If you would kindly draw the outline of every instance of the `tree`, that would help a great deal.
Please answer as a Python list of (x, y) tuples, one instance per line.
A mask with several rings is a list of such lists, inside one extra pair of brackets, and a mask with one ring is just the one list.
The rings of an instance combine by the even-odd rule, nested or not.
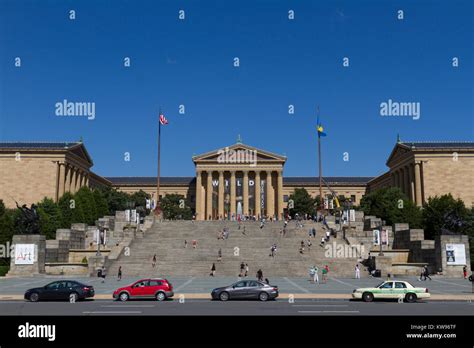
[(56, 230), (61, 227), (61, 214), (58, 206), (52, 199), (45, 197), (42, 201), (38, 203), (38, 212), (40, 219), (40, 230), (41, 234), (46, 236), (47, 239), (54, 239), (56, 234)]
[[(14, 222), (13, 218), (14, 212), (13, 210), (6, 209), (4, 203), (0, 198), (0, 244), (6, 247), (7, 243), (12, 241), (12, 238), (14, 234)], [(0, 265), (9, 265), (9, 258), (0, 257)]]
[(387, 225), (392, 225), (395, 223), (408, 223), (411, 228), (421, 228), (422, 224), (422, 219), (421, 210), (411, 201), (405, 196), (399, 188), (382, 188), (364, 196), (361, 201), (360, 206), (366, 215), (375, 215), (385, 221)]
[(61, 218), (60, 222), (61, 228), (70, 228), (73, 222), (84, 222), (84, 217), (81, 208), (76, 206), (76, 203), (73, 195), (69, 192), (65, 192), (58, 202), (58, 206), (61, 214)]
[(161, 200), (160, 205), (165, 219), (185, 219), (187, 220), (192, 219), (192, 211), (190, 207), (185, 204), (186, 202), (184, 195), (174, 194), (166, 194)]
[(289, 195), (289, 207), (293, 206), (294, 207), (289, 209), (289, 214), (293, 219), (297, 212), (300, 216), (306, 214), (311, 215), (315, 214), (315, 205), (319, 200), (312, 198), (305, 188), (296, 188), (293, 194)]
[(463, 201), (459, 199), (455, 200), (451, 194), (449, 194), (440, 196), (430, 197), (423, 207), (423, 222), (425, 229), (425, 237), (429, 238), (433, 238), (439, 234), (443, 228), (456, 233), (468, 234), (472, 235), (473, 224), (472, 221), (472, 209), (470, 210), (466, 208)]
[(76, 202), (76, 206), (79, 206), (82, 210), (84, 218), (84, 221), (80, 221), (90, 225), (94, 225), (97, 218), (97, 210), (93, 194), (89, 188), (84, 186), (79, 189), (74, 196)]
[(107, 202), (108, 206), (108, 210), (109, 214), (115, 214), (116, 211), (124, 210), (128, 209), (127, 204), (130, 200), (129, 195), (123, 192), (118, 191), (114, 188), (108, 187), (102, 187), (97, 189), (100, 191)]
[(150, 195), (143, 191), (144, 190), (139, 190), (139, 191), (132, 194), (129, 199), (134, 202), (135, 202), (135, 208), (140, 211), (144, 214), (148, 215), (150, 213), (150, 209), (146, 209), (146, 200), (150, 198)]
[(97, 218), (100, 218), (105, 216), (109, 214), (108, 205), (108, 204), (102, 192), (101, 191), (97, 189), (93, 191), (93, 195), (96, 207), (96, 210)]

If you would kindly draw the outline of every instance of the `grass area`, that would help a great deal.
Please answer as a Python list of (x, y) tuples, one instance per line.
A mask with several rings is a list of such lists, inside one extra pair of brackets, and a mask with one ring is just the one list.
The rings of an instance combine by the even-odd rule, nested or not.
[(9, 266), (0, 266), (0, 276), (5, 276), (6, 274), (6, 272), (7, 274), (9, 270)]

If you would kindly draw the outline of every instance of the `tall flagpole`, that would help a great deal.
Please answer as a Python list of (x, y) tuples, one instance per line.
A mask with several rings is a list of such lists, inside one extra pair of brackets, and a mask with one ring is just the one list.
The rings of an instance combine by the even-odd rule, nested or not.
[[(320, 207), (322, 211), (324, 207), (324, 203), (322, 193), (322, 169), (321, 150), (321, 138), (319, 130), (319, 124), (317, 125), (318, 143), (318, 151), (319, 171), (319, 183), (320, 203)], [(320, 122), (319, 119), (320, 114), (319, 105), (317, 110), (318, 116), (318, 123)]]
[[(158, 121), (158, 126), (159, 124), (158, 131), (158, 158), (157, 179), (157, 195), (156, 200), (155, 215), (159, 215), (160, 213), (160, 158), (161, 128), (161, 122), (159, 118)], [(159, 117), (160, 119), (161, 113), (161, 109), (160, 107)]]

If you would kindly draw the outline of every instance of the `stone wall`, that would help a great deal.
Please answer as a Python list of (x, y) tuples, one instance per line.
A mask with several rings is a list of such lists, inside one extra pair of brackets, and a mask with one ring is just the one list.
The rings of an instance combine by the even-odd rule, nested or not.
[(30, 265), (19, 265), (15, 264), (15, 257), (11, 257), (10, 268), (7, 276), (30, 276), (45, 273), (45, 253), (46, 241), (45, 236), (41, 235), (14, 235), (12, 241), (12, 245), (23, 244), (31, 244), (35, 245), (35, 252), (34, 263)]
[(446, 248), (446, 244), (465, 244), (466, 262), (468, 274), (471, 274), (469, 241), (467, 235), (439, 235), (435, 240), (436, 255), (435, 262), (437, 271), (441, 270), (444, 275), (451, 277), (462, 277), (462, 270), (464, 265), (448, 265), (447, 262)]

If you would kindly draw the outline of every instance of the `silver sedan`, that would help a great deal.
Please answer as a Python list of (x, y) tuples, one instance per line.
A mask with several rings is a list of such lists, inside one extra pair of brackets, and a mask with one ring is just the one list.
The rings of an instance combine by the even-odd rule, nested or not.
[(266, 301), (270, 299), (275, 299), (279, 295), (277, 286), (267, 284), (263, 282), (254, 280), (243, 280), (235, 283), (229, 286), (224, 287), (216, 288), (212, 290), (211, 295), (213, 300), (217, 300), (226, 301), (232, 299), (246, 299), (250, 300), (253, 299), (257, 299), (261, 301)]

